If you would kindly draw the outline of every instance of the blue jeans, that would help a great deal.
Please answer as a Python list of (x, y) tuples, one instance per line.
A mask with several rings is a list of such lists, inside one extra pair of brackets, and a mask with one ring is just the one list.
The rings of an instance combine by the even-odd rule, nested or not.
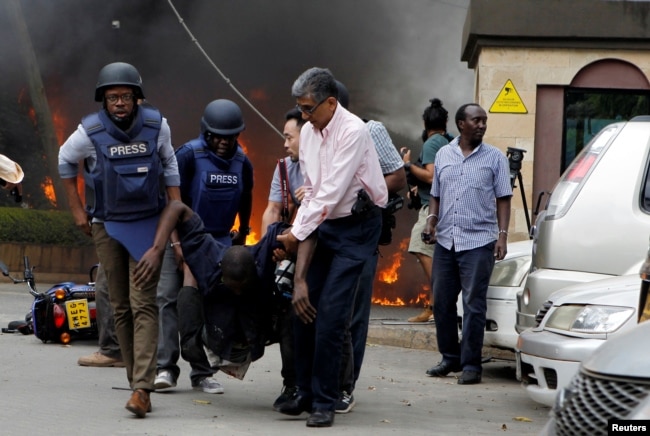
[[(169, 246), (165, 249), (160, 278), (157, 288), (157, 301), (159, 312), (159, 330), (157, 360), (157, 370), (169, 370), (177, 380), (180, 373), (180, 369), (177, 364), (180, 355), (179, 336), (179, 325), (177, 305), (178, 294), (182, 286), (183, 278), (182, 272), (178, 270), (174, 250)], [(189, 362), (191, 366), (190, 378), (194, 386), (203, 378), (212, 376), (215, 371), (211, 369), (206, 357), (205, 361), (197, 361)]]
[[(433, 310), (436, 326), (438, 347), (444, 362), (461, 365), (463, 370), (482, 371), (481, 358), (486, 320), (486, 296), (490, 278), (494, 265), (494, 242), (481, 247), (464, 251), (448, 250), (437, 243), (434, 252), (432, 276), (432, 286), (434, 301)], [(456, 303), (460, 292), (462, 295), (463, 311), (462, 340), (459, 344)]]
[(356, 290), (364, 264), (375, 252), (381, 228), (381, 216), (378, 208), (364, 218), (350, 217), (325, 221), (318, 228), (318, 244), (308, 272), (309, 295), (311, 304), (317, 309), (316, 320), (310, 324), (304, 324), (297, 317), (294, 323), (297, 382), (300, 394), (313, 400), (312, 407), (333, 411), (339, 396), (339, 379), (344, 335), (349, 324)]

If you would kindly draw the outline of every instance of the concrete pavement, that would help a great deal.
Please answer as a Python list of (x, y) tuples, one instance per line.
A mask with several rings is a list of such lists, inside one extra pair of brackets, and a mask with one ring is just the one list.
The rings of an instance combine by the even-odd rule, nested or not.
[[(436, 350), (417, 345), (431, 341), (433, 325), (389, 326), (383, 321), (402, 319), (420, 311), (416, 308), (389, 309), (374, 308), (369, 343), (361, 376), (354, 394), (357, 404), (351, 413), (337, 416), (333, 429), (310, 429), (305, 426), (305, 414), (296, 418), (280, 415), (270, 408), (281, 387), (279, 350), (276, 344), (267, 348), (265, 356), (253, 364), (242, 381), (220, 374), (216, 375), (227, 391), (221, 396), (192, 391), (189, 379), (189, 366), (182, 360), (179, 385), (172, 391), (152, 394), (153, 412), (144, 419), (135, 418), (123, 408), (129, 396), (124, 368), (88, 368), (76, 366), (77, 357), (96, 351), (96, 344), (76, 341), (67, 346), (43, 344), (33, 336), (0, 333), (0, 434), (139, 435), (281, 435), (331, 431), (360, 435), (493, 435), (497, 434), (536, 435), (546, 422), (548, 409), (531, 401), (514, 379), (514, 362), (499, 359), (485, 365), (482, 384), (473, 386), (457, 385), (455, 377), (429, 378), (423, 372), (441, 358)], [(0, 323), (4, 328), (10, 320), (22, 318), (32, 302), (23, 285), (4, 285), (0, 286)], [(387, 336), (404, 337), (403, 346), (376, 345)]]

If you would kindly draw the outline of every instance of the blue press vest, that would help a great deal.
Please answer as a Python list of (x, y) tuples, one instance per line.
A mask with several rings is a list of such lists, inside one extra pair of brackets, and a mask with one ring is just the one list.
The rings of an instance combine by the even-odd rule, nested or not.
[(206, 230), (217, 237), (228, 235), (233, 226), (239, 209), (240, 201), (244, 188), (244, 183), (242, 175), (243, 166), (246, 159), (242, 149), (238, 146), (234, 156), (230, 160), (223, 159), (207, 149), (207, 145), (202, 136), (185, 144), (193, 149), (195, 167), (191, 185), (191, 208), (202, 218)]
[(140, 106), (132, 129), (127, 133), (116, 127), (105, 110), (87, 116), (82, 119), (82, 125), (95, 147), (97, 156), (97, 163), (92, 171), (85, 167), (84, 175), (86, 196), (86, 211), (93, 217), (108, 221), (130, 221), (148, 217), (159, 213), (166, 204), (164, 172), (157, 148), (157, 141), (161, 126), (162, 116), (157, 109)]

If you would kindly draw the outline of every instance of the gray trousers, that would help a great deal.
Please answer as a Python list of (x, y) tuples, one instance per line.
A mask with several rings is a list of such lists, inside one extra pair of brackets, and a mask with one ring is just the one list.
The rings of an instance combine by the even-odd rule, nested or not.
[[(168, 246), (165, 251), (161, 270), (161, 274), (157, 289), (157, 302), (159, 310), (159, 333), (157, 359), (157, 371), (169, 370), (177, 380), (180, 374), (180, 369), (177, 364), (180, 355), (179, 334), (179, 326), (177, 306), (178, 295), (183, 283), (183, 273), (178, 270), (174, 250)], [(215, 372), (210, 366), (206, 357), (204, 361), (197, 360), (189, 362), (191, 366), (190, 379), (194, 385), (204, 378), (212, 376)]]

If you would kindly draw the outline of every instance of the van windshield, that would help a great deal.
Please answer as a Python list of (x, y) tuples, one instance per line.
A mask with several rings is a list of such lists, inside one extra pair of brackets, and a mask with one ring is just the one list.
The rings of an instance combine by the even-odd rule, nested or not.
[(624, 123), (616, 123), (603, 128), (583, 149), (563, 174), (553, 190), (548, 205), (546, 217), (547, 220), (558, 219), (565, 215), (587, 179), (592, 172), (603, 153), (620, 130), (624, 125)]

